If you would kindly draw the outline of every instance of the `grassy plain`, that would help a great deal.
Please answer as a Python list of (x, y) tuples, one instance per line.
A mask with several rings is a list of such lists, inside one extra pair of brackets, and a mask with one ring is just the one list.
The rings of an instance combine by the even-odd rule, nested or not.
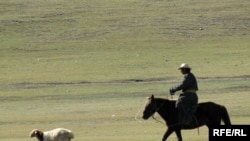
[[(139, 118), (135, 121), (135, 116), (140, 116), (147, 96), (154, 94), (158, 97), (167, 97), (168, 89), (179, 82), (182, 77), (176, 68), (183, 62), (189, 63), (193, 68), (193, 72), (197, 75), (200, 88), (199, 94), (200, 102), (207, 101), (214, 101), (226, 106), (234, 124), (250, 124), (249, 76), (250, 68), (249, 48), (250, 38), (250, 27), (249, 10), (250, 2), (246, 0), (225, 0), (219, 1), (213, 0), (209, 1), (201, 0), (118, 0), (52, 0), (48, 1), (40, 0), (10, 0), (0, 2), (0, 71), (1, 75), (0, 82), (0, 140), (11, 141), (22, 141), (33, 140), (28, 137), (29, 132), (34, 128), (45, 130), (60, 127), (72, 129), (76, 133), (75, 141), (117, 140), (136, 141), (145, 141), (160, 140), (166, 129), (164, 125), (157, 123), (153, 120), (143, 121)], [(206, 127), (201, 127), (199, 136), (196, 130), (183, 131), (184, 140), (196, 141), (207, 140), (208, 134)], [(176, 140), (174, 133), (168, 140), (172, 141)]]

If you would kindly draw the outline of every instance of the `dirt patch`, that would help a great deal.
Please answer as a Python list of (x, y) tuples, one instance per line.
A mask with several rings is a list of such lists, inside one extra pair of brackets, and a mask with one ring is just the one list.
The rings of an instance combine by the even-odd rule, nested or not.
[[(138, 83), (142, 84), (155, 83), (171, 83), (178, 82), (181, 80), (178, 78), (167, 78), (163, 77), (165, 78), (159, 78), (141, 79), (134, 79), (122, 80), (118, 80), (103, 82), (91, 82), (87, 81), (73, 82), (50, 82), (38, 83), (26, 82), (9, 84), (4, 87), (7, 87), (27, 89), (39, 88), (46, 87), (60, 86), (69, 85), (101, 85), (124, 84)], [(224, 77), (204, 77), (196, 78), (200, 81), (198, 82), (203, 82), (222, 81), (231, 81), (250, 80), (250, 75), (245, 75), (243, 76)], [(250, 89), (250, 86), (241, 86), (246, 89)]]

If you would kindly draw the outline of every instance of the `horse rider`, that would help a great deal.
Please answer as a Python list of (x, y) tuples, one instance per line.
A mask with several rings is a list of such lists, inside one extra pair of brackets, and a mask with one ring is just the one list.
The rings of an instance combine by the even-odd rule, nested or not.
[(176, 105), (175, 105), (178, 110), (178, 125), (186, 125), (190, 123), (191, 123), (194, 117), (194, 113), (197, 107), (198, 103), (198, 97), (196, 91), (198, 91), (198, 86), (196, 78), (194, 74), (192, 73), (191, 72), (191, 68), (188, 64), (184, 63), (182, 63), (179, 68), (179, 69), (184, 76), (184, 80), (178, 85), (173, 87), (169, 90), (171, 95), (174, 95), (176, 91), (182, 90), (182, 92), (179, 96), (176, 102)]

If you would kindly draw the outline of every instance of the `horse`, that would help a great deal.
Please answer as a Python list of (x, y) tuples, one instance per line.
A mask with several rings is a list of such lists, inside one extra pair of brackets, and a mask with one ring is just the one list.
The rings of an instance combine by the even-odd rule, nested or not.
[(208, 102), (198, 103), (198, 106), (194, 114), (195, 115), (193, 120), (190, 124), (184, 125), (179, 125), (178, 122), (178, 111), (176, 107), (175, 106), (176, 100), (172, 100), (160, 98), (155, 98), (153, 94), (148, 99), (148, 101), (143, 112), (142, 118), (145, 120), (149, 119), (152, 116), (154, 119), (153, 115), (157, 113), (159, 114), (161, 118), (163, 118), (168, 128), (164, 135), (163, 136), (162, 141), (166, 141), (169, 136), (174, 132), (176, 134), (178, 141), (182, 141), (181, 129), (182, 130), (189, 130), (201, 127), (201, 126), (205, 125), (209, 128), (208, 129), (215, 125), (221, 125), (223, 120), (225, 125), (231, 125), (231, 121), (227, 110), (225, 106), (212, 102)]

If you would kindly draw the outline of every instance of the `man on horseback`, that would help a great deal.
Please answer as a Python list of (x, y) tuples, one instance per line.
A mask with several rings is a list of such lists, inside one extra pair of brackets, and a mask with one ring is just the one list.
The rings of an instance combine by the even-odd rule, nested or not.
[(194, 113), (197, 107), (198, 103), (198, 97), (196, 91), (198, 90), (198, 86), (196, 78), (194, 74), (192, 72), (191, 74), (191, 69), (188, 64), (183, 63), (183, 64), (180, 65), (179, 69), (184, 76), (184, 79), (181, 84), (178, 85), (173, 87), (169, 90), (171, 95), (174, 95), (175, 92), (181, 90), (182, 90), (183, 94), (182, 92), (177, 100), (176, 105), (176, 106), (178, 110), (178, 115), (179, 125), (186, 125), (193, 121)]

